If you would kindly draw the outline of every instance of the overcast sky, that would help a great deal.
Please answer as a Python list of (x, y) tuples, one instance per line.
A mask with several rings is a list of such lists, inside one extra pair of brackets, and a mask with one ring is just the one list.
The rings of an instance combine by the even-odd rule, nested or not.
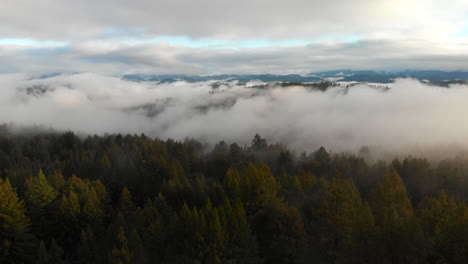
[(337, 69), (423, 69), (468, 70), (468, 0), (347, 0), (290, 0), (286, 1), (258, 0), (182, 0), (92, 0), (40, 0), (2, 1), (0, 12), (0, 73), (17, 73), (80, 72), (89, 71), (107, 74), (140, 73), (164, 74), (169, 73), (194, 74), (243, 73), (308, 73), (314, 71)]

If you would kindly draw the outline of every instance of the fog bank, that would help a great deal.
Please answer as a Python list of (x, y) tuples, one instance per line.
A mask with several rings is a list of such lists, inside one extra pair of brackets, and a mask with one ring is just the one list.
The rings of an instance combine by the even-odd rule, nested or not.
[(45, 79), (33, 79), (25, 75), (15, 74), (0, 75), (0, 122), (24, 125), (42, 125), (61, 130), (69, 130), (86, 133), (142, 133), (161, 138), (183, 139), (189, 137), (212, 143), (222, 140), (244, 144), (249, 144), (254, 134), (258, 133), (271, 142), (281, 142), (294, 149), (310, 151), (322, 145), (337, 151), (357, 151), (364, 145), (392, 151), (411, 149), (423, 152), (433, 148), (443, 149), (455, 146), (463, 150), (468, 144), (468, 125), (465, 121), (467, 111), (468, 86), (454, 85), (447, 88), (426, 85), (411, 79), (397, 79), (389, 89), (376, 88), (367, 84), (360, 84), (347, 88), (343, 86), (331, 87), (324, 92), (301, 86), (285, 87), (275, 84), (259, 87), (254, 83), (240, 83), (232, 80), (219, 83), (214, 81), (191, 83), (181, 81), (172, 83), (132, 82), (113, 77), (84, 73), (58, 76)]

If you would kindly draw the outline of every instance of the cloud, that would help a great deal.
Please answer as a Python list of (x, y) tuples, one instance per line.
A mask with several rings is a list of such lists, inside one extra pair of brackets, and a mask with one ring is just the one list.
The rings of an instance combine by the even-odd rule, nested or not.
[(163, 1), (139, 0), (130, 2), (121, 0), (114, 1), (106, 0), (98, 1), (82, 0), (70, 2), (58, 0), (47, 0), (36, 2), (18, 0), (3, 3), (0, 13), (0, 35), (51, 40), (79, 40), (93, 38), (104, 34), (111, 37), (122, 36), (136, 36), (173, 35), (197, 38), (234, 39), (256, 38), (260, 36), (273, 39), (295, 38), (308, 39), (326, 34), (343, 34), (347, 35), (362, 34), (393, 34), (397, 32), (420, 36), (443, 35), (460, 27), (466, 17), (467, 3), (462, 0), (455, 0), (448, 4), (444, 1), (432, 0), (398, 0), (390, 2), (382, 0), (369, 1), (365, 0), (332, 1), (312, 0), (271, 1), (263, 0), (250, 1), (244, 0), (234, 1), (220, 0), (183, 1), (185, 0)]
[(34, 48), (10, 46), (6, 47), (0, 46), (0, 58), (2, 62), (0, 72), (5, 73), (15, 72), (40, 74), (54, 72), (93, 72), (108, 75), (116, 75), (124, 73), (141, 73), (207, 75), (225, 73), (229, 74), (238, 73), (242, 74), (263, 73), (285, 74), (294, 73), (306, 74), (316, 71), (340, 69), (348, 68), (358, 70), (377, 69), (384, 70), (419, 69), (466, 70), (466, 62), (468, 51), (468, 41), (458, 41), (442, 47), (437, 43), (426, 42), (421, 46), (419, 42), (408, 41), (362, 40), (351, 43), (341, 42), (319, 43), (289, 47), (285, 46), (242, 49), (219, 48), (215, 49), (205, 47), (195, 48), (171, 45), (166, 43), (123, 43), (106, 40), (88, 41), (62, 47)]
[(468, 108), (465, 101), (468, 95), (468, 85), (454, 85), (449, 88), (425, 85), (410, 79), (399, 79), (386, 91), (363, 84), (349, 88), (335, 87), (323, 92), (302, 87), (283, 87), (272, 85), (262, 89), (235, 82), (223, 82), (218, 88), (214, 88), (213, 81), (193, 83), (179, 82), (168, 84), (160, 84), (149, 82), (132, 82), (113, 77), (88, 73), (58, 76), (46, 79), (32, 79), (25, 75), (13, 74), (0, 75), (0, 122), (12, 122), (22, 125), (42, 125), (58, 129), (89, 133), (142, 133), (163, 138), (183, 139), (189, 137), (212, 143), (224, 140), (248, 144), (256, 132), (273, 142), (283, 142), (293, 148), (301, 150), (313, 150), (322, 145), (337, 151), (348, 150), (357, 151), (361, 146), (368, 145), (397, 150), (411, 146), (446, 146), (453, 144), (468, 148), (468, 126), (463, 121)]
[(3, 3), (0, 12), (0, 72), (20, 72), (31, 73), (55, 71), (88, 71), (109, 74), (137, 72), (201, 74), (230, 73), (299, 73), (317, 69), (354, 68), (424, 68), (439, 69), (468, 69), (458, 58), (465, 58), (468, 53), (468, 37), (464, 33), (468, 25), (468, 3), (463, 0), (454, 0), (449, 3), (438, 0), (398, 0), (394, 1), (378, 0), (373, 1), (363, 0), (311, 0), (271, 1), (263, 0), (215, 1), (211, 0), (189, 1), (184, 0), (164, 1), (141, 0), (133, 1), (100, 1), (80, 0), (69, 2), (58, 0), (30, 1), (19, 0)]

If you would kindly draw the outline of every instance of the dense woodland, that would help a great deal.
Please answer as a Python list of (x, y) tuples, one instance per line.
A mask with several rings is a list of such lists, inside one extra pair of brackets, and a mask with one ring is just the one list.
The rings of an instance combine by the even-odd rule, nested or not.
[(313, 152), (298, 154), (279, 144), (270, 144), (257, 134), (248, 146), (220, 142), (212, 148), (194, 140), (179, 141), (154, 139), (143, 135), (112, 135), (79, 137), (71, 132), (12, 133), (8, 126), (0, 126), (0, 263), (282, 263), (468, 263), (468, 158), (447, 159), (433, 164), (422, 158), (405, 157), (388, 162), (381, 161), (369, 164), (362, 157), (352, 154), (331, 154), (323, 147)]

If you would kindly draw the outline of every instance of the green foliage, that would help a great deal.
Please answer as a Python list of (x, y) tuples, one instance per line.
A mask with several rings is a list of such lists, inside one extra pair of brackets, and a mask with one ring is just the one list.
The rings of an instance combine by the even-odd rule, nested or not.
[(47, 250), (43, 241), (41, 239), (39, 246), (37, 256), (37, 262), (35, 263), (42, 264), (48, 264), (49, 262), (49, 256)]
[(223, 263), (260, 263), (260, 260), (258, 256), (258, 244), (252, 232), (246, 216), (244, 207), (241, 201), (237, 201), (233, 206), (228, 199), (226, 199), (221, 209), (225, 219), (226, 245), (223, 254)]
[(136, 207), (132, 200), (132, 196), (129, 190), (125, 187), (122, 190), (119, 202), (119, 207), (120, 211), (126, 215), (129, 215), (135, 212), (136, 208)]
[(63, 249), (59, 246), (58, 245), (55, 239), (52, 239), (48, 250), (49, 262), (50, 263), (54, 264), (58, 264), (63, 262), (63, 260), (62, 258), (64, 253)]
[(25, 214), (25, 209), (24, 202), (19, 199), (15, 190), (11, 185), (8, 179), (4, 181), (0, 179), (0, 259), (0, 263), (20, 263), (28, 260), (30, 261), (34, 256), (34, 238), (29, 236), (27, 233), (30, 225), (30, 219)]
[[(352, 180), (348, 179), (343, 180), (341, 179), (333, 178), (329, 184), (318, 211), (320, 222), (320, 246), (324, 249), (322, 253), (325, 253), (325, 258), (330, 262), (342, 261), (359, 263), (362, 259), (362, 252), (369, 244), (374, 227), (374, 219), (368, 206), (362, 202), (360, 194)], [(358, 257), (355, 261), (351, 257)]]
[(253, 219), (252, 226), (259, 243), (259, 253), (265, 264), (274, 263), (296, 263), (301, 255), (305, 245), (305, 234), (304, 227), (300, 213), (297, 209), (279, 201), (275, 201), (267, 205), (256, 214)]
[[(270, 144), (257, 134), (249, 146), (220, 142), (211, 150), (205, 145), (191, 139), (183, 141), (153, 139), (143, 135), (114, 135), (79, 137), (71, 133), (30, 136), (0, 135), (0, 211), (0, 263), (250, 263), (467, 263), (468, 249), (468, 160), (461, 158), (449, 159), (436, 163), (413, 157), (394, 160), (391, 164), (381, 161), (370, 163), (359, 155), (344, 153), (330, 154), (323, 146), (315, 152), (298, 154), (279, 144)], [(359, 154), (370, 156), (364, 148)]]
[(13, 237), (21, 235), (25, 233), (30, 225), (30, 220), (26, 217), (25, 213), (25, 209), (24, 202), (19, 199), (15, 190), (11, 185), (9, 180), (7, 179), (4, 181), (0, 179), (0, 213), (1, 233), (8, 237)]
[(381, 183), (376, 186), (372, 192), (370, 198), (370, 204), (376, 220), (377, 231), (375, 251), (383, 263), (408, 262), (420, 262), (425, 253), (424, 250), (424, 239), (422, 230), (419, 219), (415, 216), (413, 208), (405, 186), (401, 178), (394, 169), (385, 175)]
[(42, 170), (40, 170), (37, 177), (32, 177), (27, 179), (26, 184), (26, 202), (33, 207), (38, 208), (44, 208), (54, 201), (58, 197), (58, 193), (55, 189), (47, 180)]
[(264, 165), (256, 166), (251, 163), (247, 167), (240, 172), (234, 169), (229, 169), (226, 175), (225, 186), (229, 195), (233, 200), (240, 199), (246, 206), (248, 214), (251, 214), (264, 206), (278, 199), (277, 195), (280, 187), (275, 177), (268, 166)]
[(128, 245), (126, 234), (124, 228), (120, 226), (117, 233), (114, 244), (114, 248), (112, 250), (112, 254), (114, 258), (114, 262), (118, 264), (123, 264), (132, 263), (132, 256), (129, 250)]
[(100, 223), (100, 222), (104, 216), (104, 206), (99, 198), (97, 193), (95, 189), (91, 188), (88, 192), (86, 196), (86, 197), (82, 211), (82, 213), (85, 219), (86, 219), (91, 223)]
[(423, 221), (426, 233), (431, 239), (431, 246), (427, 259), (433, 262), (444, 263), (466, 263), (468, 260), (468, 208), (465, 202), (457, 202), (444, 191), (442, 191), (435, 197), (428, 197), (422, 202), (421, 209), (421, 217)]
[(70, 191), (67, 196), (64, 193), (61, 199), (59, 208), (62, 214), (68, 219), (72, 221), (78, 220), (77, 219), (77, 218), (81, 211), (81, 208), (78, 196), (74, 191)]
[(52, 186), (57, 190), (61, 190), (65, 184), (65, 180), (63, 175), (60, 170), (56, 170), (58, 169), (54, 170), (52, 174), (50, 174), (47, 178), (47, 180), (50, 184)]

